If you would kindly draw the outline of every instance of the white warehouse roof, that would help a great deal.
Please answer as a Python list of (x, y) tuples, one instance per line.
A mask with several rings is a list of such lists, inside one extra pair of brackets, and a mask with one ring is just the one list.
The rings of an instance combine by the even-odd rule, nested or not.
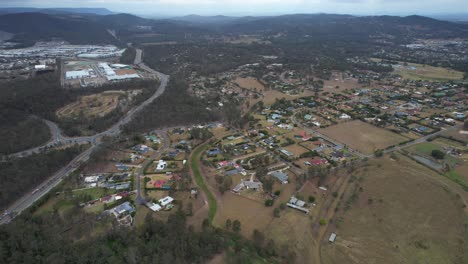
[(119, 75), (109, 76), (109, 75), (105, 77), (110, 81), (115, 80), (119, 80), (132, 79), (139, 78), (141, 77), (137, 74), (126, 74), (124, 75)]
[(89, 70), (81, 70), (79, 71), (70, 71), (66, 72), (66, 79), (76, 79), (86, 77), (90, 77)]

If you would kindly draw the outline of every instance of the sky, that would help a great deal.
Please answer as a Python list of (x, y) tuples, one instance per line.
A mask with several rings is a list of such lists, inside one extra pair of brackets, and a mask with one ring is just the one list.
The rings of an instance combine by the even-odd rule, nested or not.
[(0, 0), (0, 7), (37, 7), (41, 8), (60, 7), (103, 7), (115, 12), (122, 12), (143, 15), (168, 16), (193, 14), (206, 15), (274, 15), (294, 13), (331, 13), (365, 15), (380, 15), (384, 14), (399, 15), (406, 15), (415, 14), (422, 15), (452, 13), (468, 12), (468, 0)]

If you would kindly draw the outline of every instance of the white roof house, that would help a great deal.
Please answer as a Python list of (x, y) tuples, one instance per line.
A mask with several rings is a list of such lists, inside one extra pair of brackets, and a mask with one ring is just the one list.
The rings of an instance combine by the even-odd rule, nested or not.
[(156, 171), (161, 171), (165, 169), (167, 165), (167, 164), (168, 163), (163, 160), (159, 160), (157, 166)]
[(336, 233), (332, 233), (329, 238), (329, 242), (332, 243), (336, 240), (336, 235), (337, 237)]
[(155, 212), (160, 211), (162, 208), (159, 204), (153, 203), (149, 206), (149, 210), (150, 209)]
[(167, 196), (163, 198), (159, 200), (158, 199), (159, 204), (164, 207), (169, 204), (170, 204), (175, 200), (172, 197), (168, 196)]
[(99, 181), (101, 177), (100, 175), (96, 175), (94, 176), (88, 176), (84, 178), (84, 182), (87, 183), (94, 183)]

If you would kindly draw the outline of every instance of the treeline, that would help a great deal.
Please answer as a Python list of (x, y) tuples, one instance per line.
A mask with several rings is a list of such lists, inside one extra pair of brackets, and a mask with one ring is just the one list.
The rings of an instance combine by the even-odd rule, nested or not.
[(136, 56), (136, 49), (132, 47), (130, 47), (125, 50), (120, 59), (120, 62), (124, 64), (133, 64)]
[(49, 140), (51, 136), (48, 126), (41, 120), (37, 118), (34, 118), (24, 113), (8, 109), (3, 111), (0, 117), (0, 155), (4, 155), (21, 151), (22, 150), (38, 146)]
[(125, 126), (125, 130), (127, 133), (138, 132), (144, 132), (159, 127), (204, 123), (218, 120), (220, 117), (219, 113), (212, 111), (206, 110), (206, 103), (200, 99), (189, 95), (187, 91), (188, 85), (182, 75), (173, 75), (170, 80), (163, 95), (160, 96), (149, 105), (144, 108), (130, 123)]
[(0, 180), (2, 184), (0, 186), (0, 208), (5, 209), (9, 204), (33, 189), (36, 186), (52, 175), (84, 150), (87, 147), (83, 145), (79, 146), (77, 145), (69, 148), (57, 150), (52, 150), (45, 153), (36, 154), (23, 158), (12, 159), (5, 162), (0, 162)]
[[(267, 250), (262, 247), (263, 241), (256, 240), (262, 243), (255, 243), (247, 241), (237, 234), (215, 228), (204, 223), (202, 232), (195, 232), (193, 226), (187, 226), (185, 214), (181, 211), (171, 214), (166, 222), (155, 220), (150, 214), (146, 217), (144, 225), (132, 228), (106, 228), (105, 223), (116, 221), (112, 216), (108, 219), (100, 217), (98, 221), (95, 216), (85, 214), (82, 209), (75, 207), (65, 212), (63, 217), (56, 212), (35, 216), (28, 212), (11, 223), (0, 227), (0, 263), (7, 263), (154, 263), (206, 263), (216, 255), (226, 252), (225, 259), (227, 263), (252, 263), (260, 259), (269, 263), (278, 263), (276, 253), (274, 249)], [(100, 227), (104, 231), (91, 237), (92, 227)], [(283, 259), (287, 263), (292, 261)]]

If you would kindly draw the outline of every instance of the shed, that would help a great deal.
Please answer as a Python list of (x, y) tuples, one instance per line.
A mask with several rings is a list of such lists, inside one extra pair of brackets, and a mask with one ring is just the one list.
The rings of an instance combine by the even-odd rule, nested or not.
[(336, 239), (336, 235), (337, 237), (336, 233), (331, 233), (330, 238), (329, 236), (329, 241), (330, 243), (334, 243)]

